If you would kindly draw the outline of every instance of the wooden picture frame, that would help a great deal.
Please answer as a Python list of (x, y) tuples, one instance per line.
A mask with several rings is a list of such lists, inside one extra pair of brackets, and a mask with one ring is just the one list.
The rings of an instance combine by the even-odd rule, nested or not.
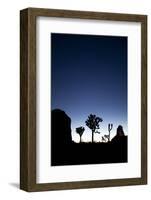
[[(147, 184), (147, 16), (145, 15), (126, 14), (110, 13), (97, 12), (77, 11), (47, 9), (35, 8), (28, 8), (20, 11), (20, 17), (20, 189), (30, 192), (36, 191), (59, 190), (70, 189), (93, 188), (115, 186), (136, 185)], [(77, 19), (102, 20), (107, 21), (134, 22), (141, 22), (141, 177), (128, 178), (120, 179), (98, 180), (79, 181), (48, 183), (37, 183), (36, 180), (36, 80), (37, 82), (36, 75), (36, 20), (38, 16), (51, 17), (56, 17)]]

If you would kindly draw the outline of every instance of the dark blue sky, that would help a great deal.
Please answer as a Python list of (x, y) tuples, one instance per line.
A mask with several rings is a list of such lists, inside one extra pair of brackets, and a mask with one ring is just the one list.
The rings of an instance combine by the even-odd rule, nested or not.
[(102, 134), (107, 134), (107, 123), (114, 123), (114, 135), (118, 125), (122, 124), (127, 134), (127, 37), (105, 36), (80, 35), (70, 34), (63, 34), (51, 33), (51, 78), (52, 76), (51, 85), (51, 109), (59, 108), (65, 111), (70, 117), (72, 121), (72, 131), (73, 135), (77, 126), (85, 126), (85, 120), (90, 113), (95, 114), (103, 118), (100, 128)]

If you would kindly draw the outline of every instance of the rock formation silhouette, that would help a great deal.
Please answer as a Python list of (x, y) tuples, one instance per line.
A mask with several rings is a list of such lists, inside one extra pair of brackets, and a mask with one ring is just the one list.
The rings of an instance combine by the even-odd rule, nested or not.
[(71, 120), (69, 116), (63, 111), (59, 109), (53, 109), (51, 113), (51, 160), (52, 164), (56, 161), (60, 159), (60, 156), (64, 154), (63, 152), (65, 148), (66, 149), (68, 145), (72, 143), (71, 128)]
[(121, 144), (125, 142), (126, 144), (127, 140), (127, 136), (125, 136), (123, 129), (123, 128), (120, 124), (117, 129), (117, 131), (116, 136), (112, 139), (112, 143), (121, 143)]
[(54, 109), (56, 110), (52, 110), (51, 121), (52, 128), (51, 131), (51, 136), (52, 144), (56, 143), (55, 144), (55, 145), (58, 144), (68, 144), (72, 142), (71, 131), (71, 120), (65, 112), (59, 109)]

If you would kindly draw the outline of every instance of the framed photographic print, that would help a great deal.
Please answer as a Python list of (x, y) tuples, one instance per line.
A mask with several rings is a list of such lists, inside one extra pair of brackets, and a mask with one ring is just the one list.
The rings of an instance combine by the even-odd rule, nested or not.
[(26, 191), (38, 191), (70, 189), (133, 185), (147, 184), (147, 16), (143, 15), (77, 11), (45, 9), (35, 8), (28, 8), (20, 11), (20, 131), (20, 188)]

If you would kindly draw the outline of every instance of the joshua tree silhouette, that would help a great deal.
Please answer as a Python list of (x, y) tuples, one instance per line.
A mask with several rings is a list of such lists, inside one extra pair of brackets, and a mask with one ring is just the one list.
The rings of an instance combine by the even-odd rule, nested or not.
[(99, 117), (95, 116), (97, 115), (90, 114), (88, 117), (88, 118), (85, 122), (88, 127), (92, 130), (92, 144), (94, 141), (94, 134), (97, 128), (98, 130), (99, 128), (99, 123), (103, 121), (103, 119)]
[(79, 135), (80, 137), (80, 144), (81, 142), (81, 138), (85, 130), (85, 128), (81, 126), (82, 127), (78, 127), (77, 126), (76, 131)]
[(108, 124), (108, 131), (109, 133), (108, 142), (110, 142), (110, 131), (112, 130), (113, 126), (113, 124)]
[(108, 130), (109, 134), (108, 135), (104, 135), (104, 138), (108, 139), (107, 140), (107, 142), (110, 142), (110, 131), (112, 130), (113, 126), (114, 125), (109, 123), (108, 126)]

